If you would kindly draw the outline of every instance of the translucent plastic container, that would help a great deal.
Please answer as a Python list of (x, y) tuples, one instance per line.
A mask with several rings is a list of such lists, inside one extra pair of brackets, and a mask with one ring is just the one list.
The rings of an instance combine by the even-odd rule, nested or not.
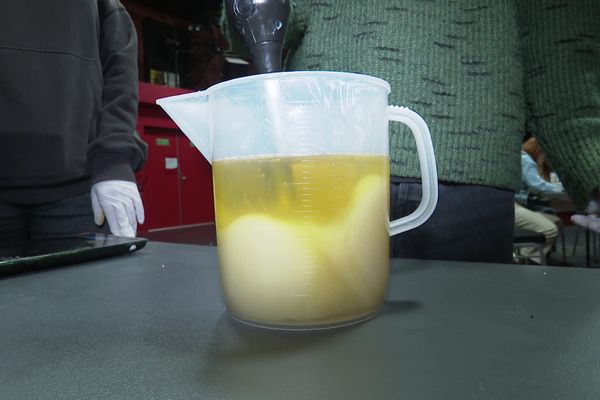
[[(431, 215), (437, 201), (437, 178), (433, 150), (427, 125), (417, 114), (405, 108), (388, 105), (389, 84), (381, 79), (358, 74), (325, 72), (290, 72), (258, 75), (231, 80), (214, 86), (205, 91), (157, 100), (213, 166), (217, 236), (223, 298), (230, 313), (237, 319), (250, 324), (279, 329), (320, 329), (346, 325), (367, 319), (377, 314), (383, 304), (389, 276), (389, 236), (417, 227)], [(398, 220), (389, 222), (389, 121), (398, 121), (410, 127), (416, 141), (423, 183), (423, 199), (415, 212)]]

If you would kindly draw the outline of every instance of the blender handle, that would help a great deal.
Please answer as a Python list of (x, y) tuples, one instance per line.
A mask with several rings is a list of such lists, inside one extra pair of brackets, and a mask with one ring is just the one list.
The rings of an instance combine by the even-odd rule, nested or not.
[(388, 120), (400, 122), (408, 126), (412, 132), (416, 142), (420, 166), (422, 185), (422, 196), (420, 204), (414, 212), (406, 216), (390, 222), (389, 235), (393, 236), (417, 227), (424, 223), (432, 214), (437, 203), (438, 195), (437, 175), (435, 159), (430, 133), (426, 123), (418, 114), (407, 108), (395, 106), (388, 106)]

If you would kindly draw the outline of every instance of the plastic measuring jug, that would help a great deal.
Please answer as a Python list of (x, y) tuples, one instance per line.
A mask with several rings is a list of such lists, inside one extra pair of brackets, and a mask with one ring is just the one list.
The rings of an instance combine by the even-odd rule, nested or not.
[[(161, 99), (157, 101), (213, 166), (217, 237), (222, 293), (229, 312), (237, 319), (250, 324), (279, 329), (320, 329), (356, 323), (376, 315), (383, 305), (389, 274), (389, 237), (419, 226), (433, 213), (437, 200), (437, 176), (433, 150), (427, 125), (419, 115), (405, 108), (388, 105), (389, 84), (381, 79), (360, 74), (327, 72), (283, 72), (243, 77), (218, 84), (204, 91)], [(410, 127), (416, 142), (422, 177), (423, 193), (421, 203), (413, 213), (394, 221), (389, 222), (389, 148), (388, 127), (389, 121), (398, 121)]]

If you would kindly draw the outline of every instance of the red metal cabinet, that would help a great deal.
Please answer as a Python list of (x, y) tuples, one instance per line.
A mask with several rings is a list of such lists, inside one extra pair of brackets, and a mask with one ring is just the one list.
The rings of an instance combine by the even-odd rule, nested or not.
[(178, 143), (180, 166), (182, 224), (187, 225), (214, 221), (214, 209), (212, 179), (212, 171), (211, 166), (201, 154), (185, 136), (180, 135), (178, 138)]
[(148, 145), (148, 155), (146, 165), (137, 175), (138, 185), (145, 209), (146, 221), (142, 227), (143, 230), (180, 225), (180, 181), (177, 166), (178, 153), (177, 148), (178, 130), (144, 126), (141, 127), (142, 137)]
[(159, 98), (190, 92), (185, 90), (140, 82), (140, 99), (137, 129), (141, 137), (148, 145), (148, 156), (145, 168), (135, 173), (146, 214), (146, 222), (140, 226), (140, 231), (186, 225), (214, 222), (214, 213), (212, 183), (212, 171), (210, 165), (155, 102)]

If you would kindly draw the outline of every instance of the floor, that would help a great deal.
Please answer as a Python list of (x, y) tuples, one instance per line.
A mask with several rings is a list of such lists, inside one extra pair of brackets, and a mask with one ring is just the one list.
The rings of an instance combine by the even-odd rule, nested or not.
[[(586, 267), (586, 236), (584, 230), (572, 225), (564, 228), (565, 243), (566, 251), (566, 266), (582, 267)], [(590, 233), (589, 238), (590, 267), (600, 268), (600, 235)], [(562, 261), (561, 243), (557, 242), (557, 252), (551, 254), (548, 265), (565, 265)]]
[[(142, 236), (154, 241), (189, 244), (216, 245), (216, 235), (214, 223), (197, 225), (172, 229), (154, 230), (155, 231), (141, 233)], [(585, 232), (574, 226), (566, 226), (564, 229), (564, 234), (566, 254), (566, 263), (563, 262), (562, 249), (562, 245), (560, 241), (557, 242), (556, 251), (551, 254), (548, 260), (548, 264), (556, 266), (586, 267)], [(590, 257), (590, 266), (600, 268), (600, 235), (596, 235), (596, 257)], [(594, 254), (592, 237), (590, 234), (590, 254)]]

